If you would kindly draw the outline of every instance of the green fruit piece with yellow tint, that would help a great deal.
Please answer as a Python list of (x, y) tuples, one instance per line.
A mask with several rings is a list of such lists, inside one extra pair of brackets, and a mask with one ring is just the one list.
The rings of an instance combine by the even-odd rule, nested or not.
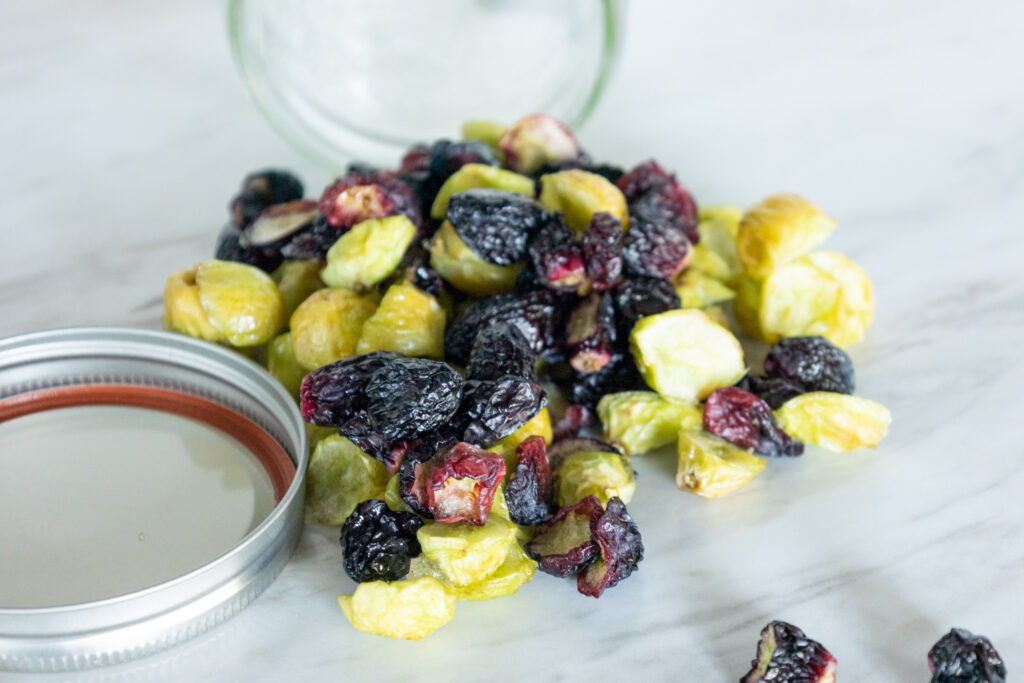
[(283, 299), (285, 320), (289, 319), (297, 307), (313, 293), (325, 286), (319, 275), (322, 265), (319, 260), (286, 260), (270, 275), (277, 285)]
[(836, 226), (836, 221), (802, 197), (792, 194), (776, 194), (760, 202), (746, 212), (741, 219), (736, 238), (736, 245), (740, 260), (747, 272), (759, 278), (767, 277), (776, 268), (808, 252), (823, 242)]
[(454, 588), (458, 600), (483, 601), (512, 595), (533, 578), (538, 564), (526, 555), (519, 543), (511, 544), (504, 560), (492, 574), (480, 581), (464, 586), (458, 586)]
[(407, 281), (390, 286), (373, 315), (364, 323), (357, 347), (357, 353), (362, 354), (374, 351), (391, 351), (414, 357), (422, 357), (442, 360), (444, 355), (443, 345), (446, 313), (435, 298)]
[(196, 277), (198, 266), (192, 268), (179, 271), (168, 277), (163, 294), (164, 306), (163, 326), (168, 330), (211, 342), (220, 340), (220, 333), (210, 322), (200, 300)]
[(892, 419), (889, 410), (877, 402), (850, 395), (828, 392), (810, 392), (792, 398), (777, 409), (774, 414), (781, 428), (792, 437), (806, 443), (821, 446), (834, 452), (842, 452), (866, 448), (875, 448), (887, 434)]
[(301, 382), (306, 373), (306, 369), (298, 362), (291, 344), (291, 334), (286, 332), (277, 336), (268, 344), (266, 352), (266, 362), (268, 371), (277, 379), (294, 398), (298, 399)]
[(597, 174), (577, 169), (572, 169), (542, 176), (540, 180), (541, 184), (540, 203), (548, 211), (559, 211), (563, 213), (570, 228), (580, 237), (589, 225), (595, 213), (600, 212), (609, 213), (620, 220), (625, 231), (628, 227), (629, 221), (627, 204), (624, 196), (618, 188), (604, 177)]
[(680, 299), (682, 308), (698, 308), (702, 309), (732, 300), (736, 293), (722, 282), (692, 267), (685, 270), (673, 280), (673, 284)]
[(372, 296), (359, 296), (352, 290), (330, 288), (316, 291), (301, 304), (292, 315), (290, 329), (292, 346), (296, 359), (308, 371), (356, 354), (363, 326), (376, 310), (377, 306)]
[(682, 430), (678, 437), (678, 459), (676, 481), (678, 488), (706, 498), (715, 498), (726, 495), (745, 485), (765, 468), (765, 460), (716, 436), (696, 430)]
[(500, 266), (486, 262), (474, 253), (457, 234), (451, 224), (446, 220), (434, 237), (434, 241), (430, 251), (430, 265), (448, 282), (461, 291), (477, 296), (483, 296), (508, 293), (512, 291), (517, 277), (522, 269), (521, 265)]
[(737, 207), (727, 206), (700, 207), (698, 229), (700, 240), (694, 247), (689, 267), (702, 272), (730, 286), (743, 269), (736, 246), (736, 238), (743, 211)]
[(339, 238), (327, 253), (327, 265), (321, 272), (321, 279), (330, 286), (363, 291), (384, 280), (395, 270), (416, 234), (416, 228), (406, 216), (398, 215), (380, 219), (370, 219), (357, 224)]
[(629, 503), (635, 492), (636, 484), (629, 458), (618, 453), (579, 451), (568, 455), (559, 463), (554, 472), (554, 488), (558, 508), (578, 502), (589, 495), (595, 495), (605, 506), (612, 497), (619, 497), (623, 503)]
[(450, 621), (453, 617), (456, 599), (453, 590), (429, 576), (416, 579), (390, 582), (376, 581), (358, 584), (353, 594), (338, 596), (338, 603), (345, 616), (358, 631), (397, 639), (420, 640)]
[(512, 544), (516, 543), (517, 526), (498, 516), (492, 514), (484, 525), (478, 526), (467, 523), (448, 523), (429, 522), (418, 530), (417, 537), (425, 557), (440, 570), (453, 586), (466, 586), (483, 580), (489, 576), (503, 563)]
[(735, 279), (735, 297), (732, 302), (734, 316), (743, 334), (747, 337), (754, 339), (763, 340), (764, 336), (760, 323), (760, 316), (761, 294), (763, 283), (759, 280), (747, 274), (742, 274)]
[(703, 412), (701, 405), (694, 402), (675, 402), (663, 398), (655, 392), (645, 391), (626, 391), (606, 394), (598, 403), (597, 411), (603, 427), (605, 440), (623, 446), (629, 454), (645, 453), (676, 442), (680, 429), (701, 429)]
[(504, 169), (484, 164), (471, 163), (463, 166), (446, 180), (436, 196), (431, 209), (431, 217), (437, 220), (445, 218), (448, 203), (453, 195), (472, 189), (483, 188), (507, 191), (534, 198), (535, 190), (533, 179)]
[(505, 461), (506, 467), (506, 476), (510, 476), (514, 472), (517, 461), (516, 447), (531, 436), (538, 435), (543, 437), (547, 445), (550, 445), (553, 439), (553, 431), (548, 409), (544, 407), (535, 416), (510, 435), (489, 446), (486, 450), (501, 455)]
[(498, 150), (498, 144), (501, 138), (508, 130), (509, 126), (505, 124), (488, 120), (466, 120), (461, 127), (461, 135), (463, 140), (479, 140), (490, 146), (496, 153)]
[(305, 519), (307, 523), (338, 525), (343, 524), (359, 502), (370, 499), (382, 497), (389, 478), (387, 470), (383, 463), (369, 456), (345, 437), (335, 434), (320, 441), (314, 449), (309, 461), (306, 479)]

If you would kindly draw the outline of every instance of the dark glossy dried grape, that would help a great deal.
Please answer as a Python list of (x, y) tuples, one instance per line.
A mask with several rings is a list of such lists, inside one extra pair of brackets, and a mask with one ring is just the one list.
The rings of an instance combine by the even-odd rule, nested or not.
[(592, 424), (594, 419), (594, 414), (586, 405), (569, 404), (553, 424), (553, 437), (555, 441), (576, 437), (581, 431)]
[(767, 457), (780, 456), (797, 456), (803, 453), (804, 445), (787, 434), (775, 423), (770, 407), (755, 395), (736, 387), (725, 387), (712, 392), (706, 400), (703, 418), (703, 425), (705, 430), (742, 448), (751, 449), (759, 455)]
[(288, 259), (297, 260), (308, 260), (315, 259), (326, 262), (326, 253), (344, 233), (347, 229), (332, 226), (323, 215), (318, 214), (308, 228), (293, 236), (281, 249), (281, 255)]
[(391, 511), (382, 500), (367, 500), (358, 504), (342, 527), (340, 540), (346, 573), (356, 582), (382, 581), (395, 581), (403, 578), (409, 573), (410, 559), (419, 555), (421, 550), (416, 533), (423, 523), (415, 514)]
[(229, 204), (231, 219), (235, 226), (242, 229), (248, 226), (267, 208), (274, 205), (301, 199), (303, 195), (303, 184), (291, 173), (283, 170), (267, 169), (252, 173), (246, 176), (239, 191)]
[(490, 189), (475, 188), (453, 195), (448, 203), (446, 216), (457, 234), (473, 252), (483, 260), (496, 265), (511, 265), (523, 261), (527, 254), (527, 242), (530, 236), (550, 220), (549, 214), (532, 199), (517, 193)]
[(467, 378), (475, 380), (496, 380), (503, 376), (510, 375), (536, 382), (535, 366), (536, 356), (525, 337), (516, 326), (506, 322), (498, 322), (488, 326), (478, 334), (472, 348), (467, 368)]
[(511, 434), (535, 416), (547, 403), (546, 393), (539, 384), (524, 378), (507, 375), (492, 381), (469, 380), (464, 385), (462, 402), (459, 410), (466, 424), (462, 439), (469, 443), (486, 447)]
[(1002, 659), (990, 641), (983, 636), (976, 636), (967, 630), (954, 628), (934, 645), (928, 653), (928, 660), (933, 683), (1006, 683), (1006, 668)]
[(401, 355), (390, 352), (378, 351), (344, 359), (316, 369), (304, 377), (300, 390), (300, 406), (304, 420), (315, 425), (339, 427), (367, 407), (368, 400), (365, 394), (366, 386), (375, 372)]
[(740, 683), (834, 683), (837, 661), (822, 644), (808, 638), (801, 629), (785, 622), (772, 621), (762, 631), (758, 645), (756, 658), (751, 663), (751, 670), (740, 679)]
[(433, 430), (448, 422), (458, 408), (462, 395), (462, 377), (446, 363), (420, 358), (396, 358), (374, 373), (365, 388), (369, 421), (375, 431), (391, 441), (414, 437), (420, 433)]
[(469, 443), (458, 443), (432, 463), (427, 489), (430, 510), (437, 521), (447, 523), (466, 522), (479, 526), (486, 524), (497, 488), (504, 478), (506, 470), (504, 461), (501, 456), (479, 448)]
[(622, 280), (623, 260), (623, 237), (622, 224), (617, 218), (606, 212), (597, 212), (582, 237), (582, 248), (587, 276), (595, 291), (605, 291), (613, 288)]
[(574, 370), (559, 382), (567, 399), (572, 403), (583, 405), (594, 411), (597, 404), (606, 393), (647, 388), (630, 355), (617, 353), (600, 371), (589, 373), (580, 373)]
[(450, 176), (466, 164), (473, 163), (497, 166), (502, 165), (494, 152), (486, 143), (476, 140), (454, 142), (447, 140), (437, 140), (429, 150), (427, 169), (433, 182), (438, 189), (444, 182)]
[(630, 206), (630, 226), (623, 239), (623, 254), (624, 268), (627, 273), (635, 276), (658, 277), (669, 280), (683, 270), (692, 255), (692, 247), (685, 233), (660, 211), (640, 204)]
[(804, 392), (821, 391), (852, 394), (854, 390), (854, 371), (851, 359), (843, 350), (837, 347), (821, 336), (787, 337), (771, 347), (764, 361), (764, 368), (767, 376), (784, 379), (803, 387)]
[(752, 376), (747, 375), (736, 386), (757, 396), (767, 403), (773, 410), (778, 408), (788, 400), (806, 392), (803, 386), (782, 378), (774, 377)]
[(526, 525), (536, 525), (551, 515), (553, 482), (546, 452), (546, 444), (543, 437), (535, 435), (527, 438), (516, 447), (517, 463), (511, 477), (506, 484), (504, 492), (511, 522)]
[(628, 339), (630, 332), (637, 321), (644, 317), (680, 308), (681, 300), (672, 283), (659, 278), (637, 278), (626, 279), (616, 287), (613, 293), (616, 308), (618, 331), (621, 339)]
[(244, 241), (243, 234), (234, 224), (228, 223), (223, 228), (218, 236), (214, 252), (214, 257), (219, 260), (239, 262), (256, 267), (266, 272), (270, 273), (280, 265), (283, 259), (280, 253), (266, 250), (252, 246)]
[(591, 524), (592, 535), (599, 548), (599, 557), (577, 577), (577, 588), (580, 593), (597, 598), (607, 589), (627, 578), (635, 571), (644, 554), (644, 547), (639, 529), (628, 513), (624, 504), (618, 497), (611, 497), (603, 514)]
[(527, 247), (533, 274), (543, 286), (557, 290), (574, 291), (586, 281), (586, 271), (582, 247), (568, 227), (561, 215), (557, 215), (535, 233), (529, 240)]
[(347, 438), (368, 455), (378, 460), (384, 464), (391, 475), (398, 471), (407, 454), (417, 442), (413, 439), (406, 439), (392, 440), (374, 430), (366, 413), (359, 413), (345, 422), (338, 428), (339, 434)]
[(617, 184), (626, 198), (632, 214), (635, 205), (646, 205), (645, 211), (654, 210), (670, 219), (675, 226), (684, 232), (690, 241), (695, 245), (699, 240), (699, 235), (696, 229), (698, 216), (697, 206), (691, 194), (679, 184), (674, 175), (666, 172), (653, 159), (640, 164), (618, 180)]
[(534, 353), (544, 357), (557, 351), (561, 327), (561, 301), (549, 290), (534, 290), (521, 294), (499, 295), (482, 298), (470, 306), (449, 325), (445, 334), (445, 355), (448, 360), (463, 366), (468, 362), (473, 343), (480, 331), (495, 322), (507, 322), (517, 327), (527, 339)]
[(591, 373), (599, 371), (611, 361), (615, 353), (616, 331), (614, 306), (610, 293), (600, 294), (595, 292), (581, 301), (568, 317), (566, 328), (566, 340), (568, 347), (569, 364), (579, 373)]
[(539, 570), (558, 577), (567, 577), (581, 572), (597, 559), (600, 553), (599, 546), (592, 536), (592, 527), (604, 513), (599, 499), (591, 495), (576, 503), (562, 507), (551, 519), (536, 525), (532, 539), (525, 547), (526, 552), (537, 561)]
[(325, 189), (319, 201), (319, 209), (331, 226), (347, 229), (365, 220), (405, 214), (415, 226), (422, 226), (422, 218), (419, 207), (419, 200), (411, 188), (390, 172), (365, 173), (351, 172), (337, 179)]

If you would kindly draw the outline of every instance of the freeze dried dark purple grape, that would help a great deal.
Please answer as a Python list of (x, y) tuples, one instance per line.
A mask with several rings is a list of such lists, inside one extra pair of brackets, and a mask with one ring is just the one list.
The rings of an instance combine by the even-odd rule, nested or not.
[(623, 258), (625, 272), (631, 275), (659, 278), (670, 280), (685, 268), (692, 254), (692, 246), (684, 231), (674, 224), (664, 215), (658, 211), (642, 206), (630, 205), (630, 226), (623, 239)]
[(443, 362), (420, 358), (402, 358), (393, 360), (376, 371), (365, 386), (365, 393), (368, 401), (366, 410), (373, 430), (391, 441), (414, 437), (423, 432), (434, 430), (449, 421), (459, 406), (462, 395), (462, 378), (455, 370)]
[(758, 645), (756, 658), (751, 662), (751, 670), (740, 679), (740, 683), (834, 683), (837, 663), (835, 658), (822, 644), (807, 637), (802, 630), (786, 622), (772, 621), (762, 631)]
[(639, 529), (627, 511), (623, 502), (617, 497), (612, 497), (606, 506), (603, 514), (591, 524), (592, 536), (599, 546), (599, 557), (577, 577), (577, 588), (580, 593), (597, 598), (607, 589), (627, 578), (635, 571), (644, 554), (644, 547)]
[(555, 290), (574, 291), (584, 283), (587, 275), (582, 247), (568, 227), (562, 215), (558, 214), (535, 232), (528, 242), (527, 249), (533, 273), (542, 285)]
[(424, 524), (416, 515), (405, 512), (393, 512), (380, 500), (367, 500), (358, 504), (342, 527), (340, 540), (346, 573), (356, 582), (383, 581), (391, 582), (402, 579), (408, 574), (411, 558), (419, 556), (421, 549), (415, 533)]
[(551, 515), (552, 507), (553, 480), (546, 453), (546, 443), (542, 436), (535, 435), (529, 437), (516, 447), (517, 461), (515, 468), (505, 486), (504, 493), (511, 521), (524, 525), (536, 525)]
[(774, 410), (790, 399), (807, 392), (805, 388), (801, 385), (779, 377), (751, 376), (747, 375), (736, 386), (755, 395), (763, 400)]
[(256, 267), (268, 273), (276, 269), (283, 262), (282, 254), (252, 246), (245, 242), (242, 232), (232, 223), (228, 223), (222, 229), (218, 236), (214, 252), (214, 257), (219, 260), (239, 262)]
[(511, 265), (523, 261), (527, 254), (527, 242), (530, 236), (550, 221), (550, 214), (532, 199), (517, 193), (490, 189), (475, 188), (453, 195), (448, 203), (446, 217), (458, 235), (473, 252), (483, 260), (496, 265)]
[(429, 266), (429, 253), (419, 245), (412, 245), (407, 251), (398, 268), (400, 275), (419, 289), (436, 297), (441, 296), (446, 290), (444, 281), (440, 275)]
[(303, 420), (316, 425), (339, 427), (367, 407), (368, 400), (365, 394), (366, 386), (375, 372), (401, 356), (394, 352), (377, 351), (371, 353), (350, 357), (316, 369), (305, 376), (300, 387), (300, 404)]
[(571, 370), (567, 377), (561, 379), (560, 384), (566, 397), (571, 403), (583, 405), (592, 410), (596, 410), (596, 405), (605, 394), (615, 392), (646, 388), (646, 384), (636, 367), (631, 355), (616, 353), (606, 365), (597, 372), (583, 373)]
[[(431, 462), (437, 451), (432, 444), (428, 444), (421, 440), (406, 456), (402, 461), (398, 473), (398, 488), (400, 499), (414, 512), (422, 517), (433, 518), (429, 508), (429, 495), (427, 489), (431, 468)], [(454, 440), (448, 445), (454, 445)]]
[(703, 425), (705, 430), (742, 448), (751, 449), (759, 455), (767, 457), (802, 455), (805, 446), (787, 434), (775, 423), (770, 406), (756, 396), (737, 387), (725, 387), (712, 392), (706, 399), (703, 418)]
[(566, 406), (562, 413), (553, 424), (553, 439), (557, 441), (576, 437), (585, 428), (591, 425), (594, 419), (594, 414), (586, 405), (571, 404)]
[(533, 538), (525, 547), (526, 552), (537, 562), (540, 570), (557, 577), (568, 577), (583, 571), (598, 558), (600, 552), (598, 544), (592, 537), (592, 527), (603, 514), (601, 503), (595, 496), (591, 495), (576, 503), (562, 507), (552, 518), (535, 526)]
[(645, 317), (681, 308), (681, 300), (672, 283), (660, 278), (648, 278), (637, 277), (624, 280), (613, 291), (615, 302), (619, 336), (627, 340), (636, 322)]
[(339, 434), (347, 438), (368, 455), (383, 463), (389, 473), (393, 474), (398, 471), (404, 459), (417, 442), (413, 439), (406, 439), (392, 440), (374, 430), (366, 413), (359, 413), (345, 422), (338, 428)]
[(569, 364), (579, 373), (591, 373), (599, 371), (611, 361), (615, 353), (616, 330), (614, 305), (610, 294), (599, 294), (595, 292), (583, 299), (569, 315), (566, 326), (566, 340), (568, 347)]
[(288, 259), (295, 260), (308, 260), (315, 259), (326, 262), (326, 253), (344, 233), (347, 229), (332, 226), (322, 214), (318, 214), (308, 228), (293, 236), (281, 249), (281, 255)]
[(474, 445), (486, 447), (511, 434), (535, 416), (547, 403), (546, 393), (539, 384), (524, 378), (508, 375), (493, 381), (468, 380), (463, 386), (463, 398), (460, 408), (461, 417), (467, 421), (462, 440)]
[(1006, 683), (1006, 668), (1002, 659), (990, 641), (983, 636), (977, 636), (964, 629), (954, 628), (934, 645), (928, 653), (929, 668), (932, 674), (931, 683)]
[(543, 357), (557, 351), (561, 327), (562, 312), (559, 299), (549, 290), (536, 290), (520, 294), (498, 295), (481, 298), (466, 309), (448, 327), (445, 334), (445, 359), (463, 366), (468, 362), (473, 344), (478, 334), (486, 327), (497, 322), (507, 322), (517, 327), (527, 339), (533, 352)]
[(442, 139), (435, 142), (429, 149), (427, 167), (432, 182), (439, 189), (446, 179), (465, 165), (471, 163), (483, 164), (493, 166), (501, 166), (500, 161), (493, 151), (486, 143), (476, 140), (471, 140), (454, 142)]
[(606, 212), (597, 212), (593, 217), (582, 238), (582, 248), (587, 277), (595, 291), (605, 291), (613, 288), (622, 280), (623, 260), (623, 236), (622, 225), (618, 218)]
[(272, 169), (265, 169), (246, 176), (238, 193), (234, 196), (229, 205), (231, 219), (236, 227), (243, 229), (256, 219), (267, 207), (300, 199), (304, 192), (302, 184), (294, 175), (287, 171)]
[(634, 211), (660, 214), (682, 231), (693, 244), (699, 243), (699, 234), (697, 230), (698, 215), (697, 206), (692, 196), (679, 184), (674, 175), (666, 172), (653, 159), (640, 164), (618, 179), (617, 184), (626, 198), (632, 215)]
[(837, 347), (821, 336), (786, 337), (771, 347), (764, 361), (765, 372), (768, 376), (787, 380), (804, 388), (804, 392), (820, 391), (852, 394), (854, 390), (854, 371), (851, 359), (843, 350)]
[(485, 327), (477, 336), (472, 348), (467, 367), (467, 378), (477, 380), (496, 380), (503, 376), (510, 375), (536, 381), (535, 367), (536, 357), (527, 340), (517, 327), (507, 322), (498, 322)]

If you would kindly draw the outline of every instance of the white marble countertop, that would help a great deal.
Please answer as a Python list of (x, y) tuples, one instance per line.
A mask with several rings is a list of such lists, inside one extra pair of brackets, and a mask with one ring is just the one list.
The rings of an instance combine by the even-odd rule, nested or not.
[[(309, 529), (285, 572), (257, 602), (228, 623), (196, 641), (129, 665), (58, 678), (73, 681), (310, 680), (569, 680), (730, 681), (745, 672), (762, 625), (774, 617), (797, 623), (837, 655), (842, 682), (927, 680), (926, 651), (952, 625), (989, 635), (1015, 677), (1024, 673), (1024, 539), (1021, 339), (1024, 335), (1024, 89), (1020, 85), (1022, 6), (1018, 3), (934, 3), (670, 2), (634, 2), (620, 70), (580, 138), (596, 157), (626, 164), (654, 155), (676, 171), (701, 202), (748, 204), (776, 190), (798, 191), (840, 219), (829, 245), (857, 259), (874, 279), (879, 306), (867, 340), (853, 348), (859, 394), (885, 403), (895, 416), (891, 434), (878, 451), (835, 455), (811, 448), (803, 458), (774, 463), (745, 490), (720, 501), (704, 501), (675, 490), (672, 458), (636, 458), (640, 489), (630, 508), (643, 532), (648, 554), (637, 574), (596, 601), (577, 594), (571, 584), (541, 575), (513, 597), (487, 603), (459, 603), (454, 621), (421, 643), (397, 642), (356, 633), (339, 612), (334, 597), (352, 586), (341, 570), (335, 530)], [(246, 98), (230, 59), (220, 2), (6, 0), (0, 11), (0, 337), (59, 326), (90, 324), (157, 325), (161, 309), (153, 304), (168, 273), (209, 256), (228, 199), (247, 170), (272, 164), (294, 168), (315, 188), (328, 179), (278, 138)], [(52, 677), (0, 674), (0, 681), (43, 681)]]

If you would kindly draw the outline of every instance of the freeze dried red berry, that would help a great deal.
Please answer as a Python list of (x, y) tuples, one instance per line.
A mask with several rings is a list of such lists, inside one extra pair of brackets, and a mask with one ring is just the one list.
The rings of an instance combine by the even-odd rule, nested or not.
[(599, 294), (595, 292), (581, 301), (569, 316), (566, 327), (566, 340), (568, 347), (569, 363), (578, 373), (592, 373), (601, 370), (612, 360), (615, 352), (616, 330), (614, 305), (610, 294)]
[(578, 404), (569, 404), (564, 410), (553, 426), (553, 441), (558, 441), (575, 437), (579, 434), (581, 430), (589, 426), (593, 423), (594, 414), (587, 406)]
[(479, 526), (485, 524), (489, 516), (495, 493), (505, 474), (505, 466), (503, 457), (460, 441), (431, 466), (428, 490), (429, 507), (436, 521), (447, 523), (464, 522)]
[(375, 372), (401, 355), (391, 352), (378, 351), (350, 357), (318, 368), (305, 376), (300, 387), (300, 404), (303, 420), (316, 425), (339, 427), (367, 407), (368, 399), (365, 394), (366, 386)]
[(785, 622), (772, 621), (762, 630), (757, 650), (757, 656), (752, 662), (750, 672), (740, 679), (740, 683), (835, 683), (837, 661), (821, 643), (808, 638), (801, 629)]
[(551, 519), (536, 525), (532, 540), (525, 547), (526, 552), (538, 563), (538, 568), (549, 574), (560, 577), (567, 577), (581, 572), (597, 559), (600, 552), (598, 544), (592, 537), (592, 527), (603, 514), (601, 503), (595, 496), (591, 495), (576, 503), (562, 507)]
[(587, 277), (595, 291), (606, 291), (616, 286), (622, 280), (623, 260), (623, 236), (622, 225), (618, 218), (606, 212), (599, 212), (594, 214), (590, 224), (582, 236), (582, 249)]
[(932, 674), (931, 683), (1006, 683), (1006, 668), (1002, 659), (990, 641), (982, 636), (977, 636), (964, 629), (954, 628), (934, 645), (928, 653), (929, 668)]
[(597, 598), (607, 589), (627, 578), (637, 569), (637, 565), (643, 559), (644, 549), (639, 529), (628, 513), (624, 504), (618, 497), (613, 497), (609, 501), (603, 514), (592, 523), (591, 528), (592, 535), (599, 548), (599, 557), (577, 577), (577, 588), (580, 593)]
[(574, 291), (583, 285), (587, 276), (583, 250), (566, 224), (563, 217), (559, 214), (540, 227), (528, 242), (527, 249), (533, 271), (542, 286), (563, 291)]
[(546, 453), (546, 442), (542, 436), (535, 435), (527, 438), (516, 447), (517, 463), (511, 477), (505, 486), (504, 493), (511, 520), (517, 524), (534, 525), (541, 522), (551, 514), (551, 506), (553, 486), (552, 476)]
[(535, 416), (548, 402), (543, 388), (535, 381), (511, 375), (506, 375), (492, 381), (470, 380), (463, 385), (463, 397), (459, 412), (465, 426), (462, 441), (486, 447), (513, 433)]
[(319, 201), (319, 209), (331, 226), (347, 229), (365, 220), (383, 218), (401, 214), (407, 216), (414, 225), (421, 226), (422, 222), (418, 199), (412, 189), (392, 173), (384, 172), (365, 173), (356, 171), (337, 179), (325, 189)]
[(400, 165), (398, 171), (399, 174), (410, 174), (421, 173), (429, 171), (431, 151), (426, 145), (418, 144), (409, 149), (400, 161)]
[(804, 445), (787, 434), (775, 423), (770, 406), (756, 396), (737, 387), (725, 387), (712, 392), (706, 400), (703, 418), (703, 425), (705, 430), (742, 448), (751, 449), (759, 455), (767, 457), (778, 456), (797, 456), (803, 453)]

